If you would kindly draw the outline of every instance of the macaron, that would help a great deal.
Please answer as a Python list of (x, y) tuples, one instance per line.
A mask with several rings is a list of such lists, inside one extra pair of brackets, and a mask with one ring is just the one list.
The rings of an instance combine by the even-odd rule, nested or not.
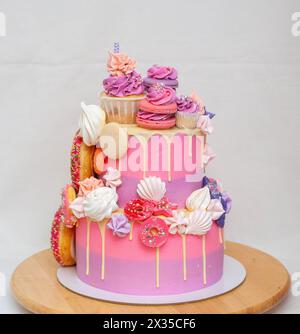
[(169, 113), (165, 114), (161, 113), (145, 112), (140, 110), (137, 115), (136, 121), (138, 126), (149, 129), (167, 129), (172, 127), (175, 126), (176, 122), (175, 114), (173, 113)]
[(157, 84), (149, 88), (146, 98), (140, 102), (139, 106), (139, 110), (136, 117), (136, 122), (138, 126), (143, 127), (149, 129), (167, 129), (173, 127), (176, 123), (176, 119), (175, 115), (177, 110), (176, 97), (175, 91), (171, 88), (165, 86), (161, 84)]
[(112, 122), (105, 125), (102, 131), (98, 141), (97, 146), (101, 148), (104, 155), (113, 160), (121, 159), (127, 152), (128, 148), (128, 136), (127, 129), (123, 127), (119, 124), (115, 122)]
[(148, 129), (168, 129), (174, 127), (176, 123), (176, 119), (174, 118), (168, 120), (160, 121), (156, 121), (140, 119), (137, 115), (136, 121), (138, 126)]
[(171, 103), (166, 105), (154, 105), (145, 99), (141, 101), (139, 105), (139, 110), (146, 112), (154, 113), (159, 114), (175, 114), (177, 110), (177, 106), (176, 102)]

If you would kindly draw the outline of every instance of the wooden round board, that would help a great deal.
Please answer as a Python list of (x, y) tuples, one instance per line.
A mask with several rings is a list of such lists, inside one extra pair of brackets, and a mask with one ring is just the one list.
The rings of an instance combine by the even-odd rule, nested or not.
[(280, 302), (288, 292), (290, 284), (289, 274), (283, 265), (273, 257), (256, 249), (240, 244), (227, 241), (226, 246), (226, 254), (235, 258), (243, 264), (247, 271), (247, 277), (241, 285), (228, 293), (208, 299), (196, 302), (168, 305), (126, 305), (96, 300), (76, 294), (65, 288), (57, 281), (56, 272), (58, 267), (50, 250), (45, 250), (35, 254), (20, 264), (16, 269), (12, 277), (11, 284), (12, 291), (15, 297), (22, 306), (34, 313), (102, 313), (107, 314), (130, 313), (158, 314), (163, 313), (169, 314), (210, 313), (262, 313), (269, 310)]

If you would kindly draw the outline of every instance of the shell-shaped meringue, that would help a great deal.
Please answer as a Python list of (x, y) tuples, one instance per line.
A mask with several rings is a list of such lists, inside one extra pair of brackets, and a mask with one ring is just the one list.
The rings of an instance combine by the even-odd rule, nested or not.
[(213, 221), (218, 219), (222, 216), (225, 211), (220, 200), (218, 199), (212, 199), (209, 204), (207, 208), (207, 211), (211, 213)]
[(137, 192), (139, 196), (143, 199), (148, 200), (160, 201), (165, 195), (166, 191), (166, 187), (165, 182), (163, 182), (160, 178), (155, 176), (151, 176), (143, 179), (140, 181), (137, 187)]
[(185, 230), (185, 234), (203, 235), (207, 233), (211, 228), (212, 224), (212, 216), (210, 212), (203, 211), (199, 210), (194, 210), (196, 211), (191, 212), (188, 217), (188, 222)]
[(105, 120), (106, 116), (104, 111), (96, 105), (86, 105), (83, 101), (81, 104), (82, 112), (79, 121), (80, 134), (83, 138), (83, 142), (88, 146), (95, 145), (98, 139), (105, 124)]
[(186, 208), (190, 211), (199, 210), (197, 209), (205, 211), (207, 208), (211, 200), (209, 188), (206, 186), (202, 188), (195, 191), (187, 198), (186, 203)]
[(114, 168), (110, 167), (107, 168), (107, 172), (103, 177), (103, 178), (105, 181), (105, 185), (108, 187), (115, 188), (121, 185), (122, 183), (121, 179), (121, 175), (120, 171)]

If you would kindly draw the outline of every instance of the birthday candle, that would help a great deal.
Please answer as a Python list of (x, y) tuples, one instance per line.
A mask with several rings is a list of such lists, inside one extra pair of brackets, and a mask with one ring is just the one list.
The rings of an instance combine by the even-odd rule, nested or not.
[(120, 49), (119, 44), (119, 42), (115, 42), (114, 45), (114, 53), (119, 53)]

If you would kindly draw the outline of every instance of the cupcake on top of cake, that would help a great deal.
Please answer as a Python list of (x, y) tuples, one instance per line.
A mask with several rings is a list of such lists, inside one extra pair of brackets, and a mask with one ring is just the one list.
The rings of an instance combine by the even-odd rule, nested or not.
[(176, 120), (175, 115), (177, 108), (175, 91), (173, 89), (162, 84), (155, 84), (149, 88), (146, 98), (140, 102), (139, 106), (139, 110), (136, 119), (136, 123), (141, 127), (151, 129), (166, 129), (175, 126)]
[(102, 109), (103, 108), (107, 116), (107, 122), (116, 122), (128, 124), (135, 123), (136, 114), (138, 109), (138, 104), (140, 100), (144, 98), (144, 87), (141, 75), (135, 71), (136, 61), (132, 59), (124, 53), (114, 52), (109, 52), (109, 57), (107, 65), (108, 72), (110, 73), (109, 77), (103, 80), (104, 93), (103, 91), (100, 96)]
[(182, 95), (176, 98), (177, 109), (176, 116), (176, 126), (179, 128), (185, 128), (192, 129), (196, 128), (201, 114), (200, 106), (196, 99), (191, 96), (186, 96)]
[(157, 83), (161, 83), (168, 87), (172, 87), (175, 91), (178, 86), (178, 79), (177, 81), (178, 74), (176, 69), (172, 67), (168, 66), (164, 66), (154, 65), (153, 66), (149, 68), (147, 72), (147, 76), (143, 81), (146, 88), (147, 89), (148, 89), (153, 85)]

